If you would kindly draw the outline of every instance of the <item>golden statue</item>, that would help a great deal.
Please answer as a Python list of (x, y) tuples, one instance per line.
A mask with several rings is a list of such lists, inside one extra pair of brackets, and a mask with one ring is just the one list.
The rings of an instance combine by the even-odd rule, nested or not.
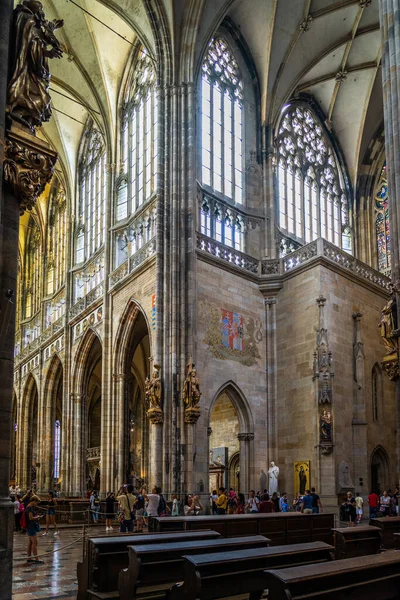
[[(145, 384), (145, 390), (146, 404), (148, 408), (147, 415), (153, 424), (163, 422), (162, 401), (162, 385), (159, 372), (160, 370), (160, 365), (154, 365), (152, 377), (146, 377)], [(152, 358), (148, 359), (152, 362)]]
[(188, 371), (187, 376), (184, 383), (182, 393), (182, 397), (185, 408), (185, 422), (188, 423), (195, 424), (200, 415), (200, 410), (198, 406), (202, 394), (200, 390), (200, 382), (197, 376), (197, 372), (191, 359), (187, 365)]
[(386, 356), (397, 354), (398, 351), (397, 336), (395, 336), (397, 316), (396, 291), (393, 287), (391, 294), (391, 296), (388, 302), (381, 311), (381, 320), (379, 325), (381, 332), (381, 336), (385, 346), (386, 352)]
[(48, 63), (48, 58), (62, 58), (62, 52), (61, 46), (53, 32), (64, 25), (62, 20), (46, 21), (42, 3), (37, 0), (25, 0), (14, 9), (13, 34), (14, 45), (11, 69), (11, 77), (8, 87), (7, 112), (11, 119), (20, 122), (35, 134), (35, 127), (39, 127), (51, 118), (51, 99), (49, 94), (50, 78)]

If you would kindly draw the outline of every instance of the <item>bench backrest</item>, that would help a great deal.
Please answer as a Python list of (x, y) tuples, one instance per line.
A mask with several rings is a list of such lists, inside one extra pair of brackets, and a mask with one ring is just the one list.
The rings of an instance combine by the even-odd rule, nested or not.
[(169, 593), (169, 600), (176, 600), (184, 598), (191, 599), (198, 598), (210, 600), (240, 594), (251, 593), (264, 590), (265, 568), (282, 567), (293, 564), (306, 564), (332, 560), (333, 547), (323, 542), (311, 542), (303, 544), (287, 545), (241, 551), (231, 551), (216, 555), (207, 554), (192, 556), (185, 556), (184, 585), (177, 584), (172, 587)]
[(363, 598), (374, 598), (374, 600), (390, 600), (399, 597), (400, 571), (400, 557), (393, 553), (389, 555), (385, 554), (335, 561), (331, 563), (288, 568), (279, 570), (266, 570), (266, 587), (269, 587), (269, 600), (290, 600), (322, 597), (326, 600), (357, 600)]

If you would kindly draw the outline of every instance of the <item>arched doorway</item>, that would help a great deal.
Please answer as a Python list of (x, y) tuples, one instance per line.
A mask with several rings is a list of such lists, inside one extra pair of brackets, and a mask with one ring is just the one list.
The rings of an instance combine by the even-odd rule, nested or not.
[(386, 489), (386, 490), (391, 488), (390, 480), (390, 462), (386, 451), (382, 446), (378, 446), (373, 452), (371, 456), (371, 490), (375, 492), (379, 495)]
[(23, 396), (22, 441), (21, 471), (19, 484), (22, 489), (36, 487), (37, 480), (38, 436), (38, 390), (36, 382), (33, 376), (29, 375), (25, 388)]
[(84, 447), (86, 450), (86, 490), (93, 489), (100, 490), (101, 448), (101, 431), (102, 421), (101, 417), (102, 409), (102, 347), (99, 339), (94, 335), (88, 355), (86, 365), (85, 376), (83, 382), (83, 391), (84, 421), (86, 425), (84, 433)]
[(121, 416), (120, 420), (121, 426), (119, 431), (118, 478), (120, 482), (132, 483), (137, 487), (143, 483), (150, 484), (150, 433), (149, 422), (146, 416), (147, 409), (145, 397), (145, 382), (150, 373), (150, 360), (151, 354), (149, 330), (146, 318), (135, 302), (131, 301), (128, 305), (121, 320), (116, 343), (116, 388), (115, 393), (118, 411)]
[(253, 436), (254, 438), (251, 416), (247, 402), (238, 387), (233, 382), (229, 382), (218, 391), (210, 408), (209, 417), (209, 490), (217, 489), (220, 485), (247, 493), (250, 486), (250, 470)]

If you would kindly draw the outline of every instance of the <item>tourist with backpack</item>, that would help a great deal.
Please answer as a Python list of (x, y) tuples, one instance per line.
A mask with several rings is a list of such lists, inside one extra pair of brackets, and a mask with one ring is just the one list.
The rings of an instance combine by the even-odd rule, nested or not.
[(136, 532), (141, 533), (143, 532), (144, 517), (145, 501), (143, 493), (143, 488), (141, 488), (136, 498), (135, 506), (136, 526)]

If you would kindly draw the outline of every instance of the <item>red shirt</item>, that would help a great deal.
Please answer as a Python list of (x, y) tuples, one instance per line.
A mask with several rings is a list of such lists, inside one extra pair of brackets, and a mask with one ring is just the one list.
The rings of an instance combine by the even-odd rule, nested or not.
[(258, 505), (258, 512), (261, 513), (270, 513), (275, 512), (274, 508), (274, 504), (271, 500), (269, 501), (261, 501)]
[(377, 508), (379, 503), (379, 498), (377, 494), (373, 493), (368, 496), (368, 498), (369, 506), (373, 508)]

